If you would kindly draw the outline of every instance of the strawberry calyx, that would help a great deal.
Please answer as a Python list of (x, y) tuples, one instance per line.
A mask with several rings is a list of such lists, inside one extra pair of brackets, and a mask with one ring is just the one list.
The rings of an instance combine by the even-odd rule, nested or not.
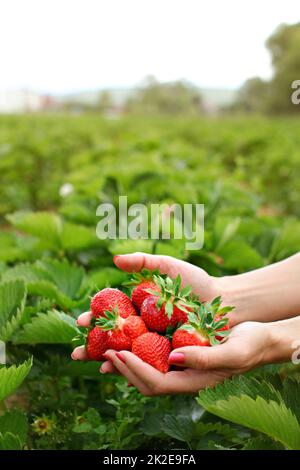
[(151, 289), (146, 289), (147, 292), (157, 297), (157, 308), (160, 309), (164, 304), (165, 308), (165, 311), (169, 319), (171, 319), (173, 313), (173, 309), (174, 305), (186, 313), (190, 311), (185, 307), (192, 307), (194, 304), (191, 297), (192, 287), (188, 286), (181, 288), (181, 277), (179, 274), (174, 280), (168, 276), (162, 276), (154, 273), (153, 278), (154, 283), (159, 287), (159, 292)]
[(229, 329), (221, 330), (228, 325), (228, 318), (222, 318), (228, 313), (233, 310), (234, 307), (227, 306), (220, 308), (222, 300), (220, 296), (215, 298), (212, 302), (200, 303), (194, 303), (194, 308), (192, 312), (188, 312), (188, 323), (181, 326), (180, 328), (192, 333), (198, 333), (200, 336), (208, 339), (211, 345), (219, 344), (229, 333)]
[(144, 268), (139, 272), (133, 273), (131, 274), (131, 278), (127, 281), (123, 282), (122, 285), (127, 286), (136, 286), (140, 284), (141, 282), (146, 281), (152, 281), (154, 276), (159, 275), (159, 270), (154, 270), (152, 271), (148, 269)]
[(85, 345), (87, 338), (88, 332), (87, 330), (82, 328), (83, 327), (77, 327), (77, 332), (76, 336), (72, 338), (72, 342), (74, 346), (75, 347)]
[(100, 327), (102, 330), (106, 331), (117, 330), (121, 330), (123, 325), (125, 321), (119, 314), (118, 309), (118, 307), (115, 307), (115, 308), (109, 311), (110, 310), (105, 310), (103, 316), (99, 317), (96, 321), (96, 325)]

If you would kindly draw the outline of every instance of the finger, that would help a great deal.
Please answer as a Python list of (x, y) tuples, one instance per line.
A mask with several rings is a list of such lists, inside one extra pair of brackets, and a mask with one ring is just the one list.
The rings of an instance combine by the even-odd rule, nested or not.
[(90, 312), (85, 312), (80, 315), (77, 320), (77, 324), (78, 326), (88, 328), (90, 325), (92, 318), (92, 313)]
[(126, 363), (126, 360), (124, 356), (124, 351), (117, 352), (113, 350), (109, 350), (105, 353), (105, 357), (109, 359), (113, 364), (116, 369), (125, 377), (127, 378), (128, 382), (138, 388), (140, 392), (146, 395), (150, 395), (151, 392), (143, 381), (138, 378), (129, 368)]
[(163, 256), (155, 255), (144, 253), (137, 252), (132, 254), (118, 255), (114, 256), (114, 262), (118, 268), (128, 272), (136, 272), (140, 271), (145, 268), (152, 270), (159, 269), (161, 272), (168, 273), (169, 267), (165, 259), (168, 257)]
[(189, 346), (173, 350), (169, 357), (169, 363), (180, 366), (185, 367), (202, 370), (206, 370), (224, 368), (231, 368), (236, 362), (236, 356), (237, 352), (227, 343), (226, 343), (215, 346), (209, 347)]
[[(230, 371), (202, 371), (191, 369), (186, 369), (182, 371), (172, 371), (164, 374), (155, 369), (130, 352), (126, 351), (122, 351), (123, 360), (118, 362), (118, 358), (114, 359), (114, 364), (129, 381), (138, 388), (141, 393), (152, 396), (169, 394), (186, 393), (194, 393), (209, 386), (213, 386), (231, 375)], [(125, 365), (123, 361), (125, 359)]]
[(218, 383), (223, 382), (226, 378), (230, 376), (231, 374), (222, 370), (202, 371), (188, 368), (181, 371), (171, 371), (166, 374), (165, 375), (163, 384), (158, 385), (158, 392), (161, 386), (162, 388), (162, 394), (196, 393), (199, 391), (208, 387), (213, 387)]
[(114, 374), (119, 375), (119, 371), (116, 369), (111, 361), (104, 361), (100, 368), (100, 372), (103, 374)]
[(75, 348), (71, 354), (71, 358), (74, 360), (79, 360), (84, 361), (88, 360), (88, 358), (85, 346), (79, 346)]
[(174, 278), (180, 273), (182, 282), (182, 286), (191, 285), (195, 293), (198, 294), (203, 301), (211, 299), (215, 294), (212, 283), (212, 279), (205, 271), (198, 267), (186, 262), (169, 256), (148, 254), (138, 252), (133, 254), (117, 255), (114, 258), (114, 262), (118, 268), (128, 272), (137, 272), (145, 268), (152, 270), (158, 269), (162, 274), (166, 274), (173, 278)]
[[(143, 361), (138, 357), (132, 353), (128, 351), (122, 351), (122, 354), (129, 372), (134, 374), (134, 376), (141, 384), (141, 381), (144, 385), (143, 389), (138, 385), (133, 382), (142, 393), (152, 396), (157, 395), (162, 395), (166, 394), (173, 393), (172, 384), (169, 386), (167, 379), (168, 374), (163, 373), (159, 371), (147, 363)], [(143, 391), (146, 387), (147, 392)]]

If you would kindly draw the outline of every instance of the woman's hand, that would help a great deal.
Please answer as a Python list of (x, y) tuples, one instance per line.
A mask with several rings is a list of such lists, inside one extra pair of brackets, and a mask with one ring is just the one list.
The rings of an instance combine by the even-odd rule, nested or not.
[(163, 374), (128, 351), (117, 352), (112, 350), (107, 351), (105, 357), (110, 361), (111, 367), (104, 363), (101, 369), (102, 373), (110, 372), (112, 367), (128, 379), (128, 382), (138, 388), (141, 393), (148, 396), (179, 393), (194, 393), (209, 386), (213, 386), (227, 378), (273, 361), (274, 354), (273, 350), (276, 342), (269, 325), (255, 322), (246, 322), (232, 329), (231, 333), (226, 342), (213, 347), (195, 347), (191, 346), (177, 349), (172, 351), (169, 357), (169, 363), (185, 369), (173, 371)]
[[(116, 352), (108, 351), (106, 355), (107, 359), (101, 366), (101, 373), (121, 373), (144, 394), (151, 395), (166, 393), (195, 392), (209, 385), (213, 385), (235, 374), (239, 374), (262, 364), (290, 360), (293, 341), (300, 341), (300, 317), (268, 324), (247, 321), (249, 320), (270, 321), (299, 314), (299, 289), (297, 285), (299, 277), (300, 254), (272, 266), (240, 275), (223, 278), (214, 278), (201, 269), (186, 262), (166, 256), (151, 255), (142, 253), (136, 253), (127, 255), (115, 256), (114, 261), (117, 267), (127, 272), (137, 272), (144, 268), (152, 270), (157, 269), (171, 277), (181, 275), (183, 285), (190, 284), (201, 300), (210, 300), (216, 296), (222, 295), (224, 304), (236, 306), (235, 310), (229, 314), (229, 324), (233, 328), (229, 338), (225, 343), (211, 348), (199, 348), (189, 347), (171, 352), (170, 363), (186, 369), (179, 371), (172, 371), (166, 374), (162, 374), (128, 351), (123, 351), (118, 357)], [(82, 345), (73, 351), (72, 358), (76, 360), (87, 360), (86, 350)], [(78, 326), (89, 327), (92, 316), (88, 311), (78, 317)], [(176, 359), (175, 353), (182, 354)], [(185, 362), (178, 363), (179, 358)], [(125, 363), (119, 358), (123, 356)]]
[[(300, 351), (300, 316), (292, 319), (271, 323), (246, 322), (233, 328), (226, 342), (212, 347), (186, 347), (173, 350), (169, 357), (169, 363), (185, 369), (173, 371), (163, 374), (144, 362), (129, 351), (118, 352), (109, 350), (105, 356), (116, 370), (128, 379), (129, 383), (137, 387), (141, 393), (151, 396), (156, 395), (179, 393), (194, 393), (209, 386), (213, 386), (227, 378), (266, 364), (280, 362), (287, 362), (292, 360), (299, 361)], [(107, 365), (103, 365), (101, 369), (103, 373), (107, 373)]]
[(188, 285), (192, 287), (194, 293), (198, 295), (202, 301), (208, 301), (220, 294), (217, 283), (217, 278), (215, 278), (206, 273), (203, 269), (184, 261), (168, 256), (147, 254), (145, 253), (132, 253), (134, 254), (119, 255), (114, 257), (114, 264), (120, 269), (127, 272), (140, 272), (144, 267), (152, 271), (158, 269), (162, 274), (166, 274), (173, 278), (180, 274), (183, 286)]
[[(173, 278), (180, 274), (182, 281), (182, 285), (191, 285), (194, 293), (198, 294), (202, 301), (210, 300), (219, 295), (217, 279), (207, 274), (204, 270), (189, 263), (167, 256), (154, 255), (143, 253), (133, 253), (133, 254), (114, 256), (114, 262), (117, 267), (126, 272), (138, 272), (145, 268), (152, 270), (158, 269), (162, 274), (166, 274)], [(91, 312), (86, 312), (79, 316), (77, 323), (82, 327), (90, 327), (91, 317)], [(85, 347), (77, 347), (72, 354), (72, 358), (76, 360), (87, 360)], [(105, 371), (113, 371), (112, 365), (108, 364), (103, 365)]]

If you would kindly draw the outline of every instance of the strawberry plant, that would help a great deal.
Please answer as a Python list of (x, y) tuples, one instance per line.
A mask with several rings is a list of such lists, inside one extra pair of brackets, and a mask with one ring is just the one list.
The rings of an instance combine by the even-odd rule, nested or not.
[[(122, 331), (128, 338), (135, 325), (125, 326), (126, 317), (132, 322), (143, 320), (148, 331), (131, 340), (131, 348), (145, 360), (156, 361), (151, 349), (155, 345), (166, 353), (179, 336), (180, 341), (221, 341), (227, 332), (220, 305), (198, 305), (195, 311), (187, 300), (189, 295), (162, 277), (157, 284), (148, 272), (131, 279), (112, 265), (112, 255), (138, 251), (168, 255), (191, 262), (216, 276), (240, 273), (278, 261), (300, 250), (299, 193), (300, 189), (299, 124), (298, 120), (253, 118), (183, 119), (137, 119), (103, 120), (96, 116), (0, 116), (0, 360), (7, 363), (0, 365), (0, 449), (127, 449), (144, 448), (167, 449), (299, 449), (299, 366), (283, 365), (266, 367), (199, 393), (199, 397), (144, 397), (118, 377), (99, 374), (99, 362), (104, 351), (93, 338)], [(185, 239), (98, 240), (95, 229), (98, 222), (96, 211), (99, 204), (110, 201), (118, 209), (119, 195), (128, 195), (128, 203), (163, 203), (170, 204), (205, 203), (205, 242), (202, 250), (187, 251)], [(79, 314), (89, 309), (91, 298), (104, 289), (116, 289), (115, 302), (95, 301), (95, 321), (104, 318), (106, 325), (104, 334), (98, 324), (88, 332), (89, 354), (92, 361), (75, 362), (70, 359), (73, 337), (82, 334), (75, 322)], [(153, 324), (153, 311), (157, 314), (160, 326)], [(136, 315), (147, 300), (144, 315)], [(166, 362), (152, 364), (166, 370)]]

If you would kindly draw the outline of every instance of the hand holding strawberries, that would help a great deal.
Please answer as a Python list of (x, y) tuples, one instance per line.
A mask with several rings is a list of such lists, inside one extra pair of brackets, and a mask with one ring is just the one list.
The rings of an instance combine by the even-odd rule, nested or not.
[[(136, 311), (131, 313), (127, 318), (136, 318), (143, 322), (145, 328), (152, 330), (158, 327), (156, 332), (151, 331), (138, 336), (131, 342), (131, 346), (118, 351), (116, 347), (103, 342), (104, 356), (108, 360), (101, 365), (101, 373), (121, 373), (144, 394), (151, 395), (173, 393), (195, 392), (208, 386), (212, 386), (230, 376), (241, 373), (266, 363), (289, 360), (292, 353), (291, 344), (296, 332), (300, 329), (299, 318), (266, 324), (246, 321), (250, 318), (256, 319), (261, 306), (254, 298), (262, 295), (264, 279), (266, 284), (266, 299), (263, 303), (265, 320), (260, 316), (259, 321), (267, 321), (279, 319), (278, 304), (273, 316), (267, 302), (270, 280), (280, 275), (283, 280), (286, 271), (290, 277), (291, 265), (299, 260), (294, 257), (279, 264), (258, 271), (228, 278), (213, 278), (199, 268), (188, 263), (168, 257), (137, 253), (115, 257), (115, 265), (128, 272), (137, 272), (143, 269), (157, 270), (174, 278), (180, 273), (183, 287), (189, 284), (202, 302), (199, 308), (190, 316), (191, 307), (185, 304), (185, 299), (172, 296), (172, 311), (167, 307), (169, 291), (168, 286), (154, 285), (150, 279), (141, 280), (138, 275), (133, 283), (137, 285), (132, 293), (132, 300), (136, 309), (141, 312), (141, 316), (135, 315)], [(198, 347), (218, 343), (227, 332), (228, 326), (223, 317), (226, 311), (217, 312), (221, 309), (219, 298), (209, 304), (209, 301), (221, 294), (227, 303), (237, 304), (239, 310), (229, 314), (231, 326), (238, 325), (233, 328), (226, 342), (212, 347)], [(124, 320), (119, 319), (127, 316), (128, 309), (125, 314), (113, 312), (113, 317), (102, 320), (112, 327), (109, 335), (113, 335), (114, 326), (119, 325), (118, 330), (124, 329)], [(96, 350), (88, 346), (76, 348), (71, 357), (81, 360), (91, 359)], [(89, 312), (79, 316), (78, 324), (83, 327), (89, 327), (93, 314)], [(165, 332), (174, 325), (178, 327), (173, 334), (172, 345)], [(293, 301), (296, 305), (287, 312), (283, 311), (281, 318), (291, 315), (296, 308), (297, 302)], [(199, 309), (206, 308), (204, 326)], [(176, 315), (180, 315), (178, 321), (183, 324), (179, 329), (176, 320)], [(260, 281), (258, 294), (255, 288), (256, 280)], [(176, 366), (177, 370), (166, 372), (170, 366)], [(98, 359), (103, 357), (103, 351), (98, 350), (99, 354)], [(214, 315), (210, 318), (211, 308), (215, 308)], [(189, 315), (189, 322), (185, 325), (186, 315)], [(113, 311), (116, 304), (107, 306)], [(155, 294), (160, 301), (154, 300)], [(235, 283), (236, 289), (231, 288)], [(93, 329), (88, 334), (92, 335)], [(158, 356), (155, 351), (160, 351)]]

